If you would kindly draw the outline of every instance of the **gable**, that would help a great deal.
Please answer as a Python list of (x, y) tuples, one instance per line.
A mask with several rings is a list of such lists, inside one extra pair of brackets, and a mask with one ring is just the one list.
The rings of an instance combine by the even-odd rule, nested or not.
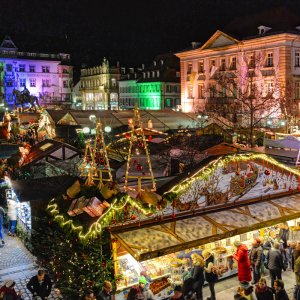
[(213, 35), (212, 35), (210, 39), (201, 47), (201, 50), (206, 49), (211, 49), (224, 47), (232, 45), (239, 43), (239, 41), (228, 35), (227, 34), (220, 31), (218, 31)]
[(17, 48), (13, 41), (12, 40), (9, 36), (5, 36), (5, 37), (2, 42), (0, 46), (0, 48), (9, 49), (17, 49)]
[(68, 113), (62, 117), (57, 123), (57, 124), (62, 125), (78, 125), (76, 121), (70, 113)]
[(207, 48), (217, 48), (231, 45), (236, 44), (236, 42), (230, 39), (223, 35), (221, 35)]

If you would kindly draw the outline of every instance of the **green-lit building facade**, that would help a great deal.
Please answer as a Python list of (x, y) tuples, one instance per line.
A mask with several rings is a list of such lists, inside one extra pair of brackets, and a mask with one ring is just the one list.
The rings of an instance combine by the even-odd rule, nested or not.
[(146, 69), (143, 64), (142, 68), (137, 70), (128, 75), (126, 79), (120, 80), (119, 85), (119, 104), (120, 109), (132, 109), (137, 103), (140, 109), (154, 110), (169, 109), (180, 109), (180, 83), (179, 60), (172, 54), (168, 54), (157, 56), (151, 65)]

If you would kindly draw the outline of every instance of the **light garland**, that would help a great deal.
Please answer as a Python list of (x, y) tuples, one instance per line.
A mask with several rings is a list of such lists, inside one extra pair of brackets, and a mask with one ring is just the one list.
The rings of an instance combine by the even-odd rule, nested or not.
[(213, 161), (206, 166), (197, 171), (194, 175), (184, 180), (180, 183), (174, 186), (168, 191), (163, 194), (166, 194), (170, 192), (173, 192), (177, 194), (183, 192), (190, 187), (193, 182), (200, 179), (205, 180), (219, 167), (224, 168), (227, 164), (232, 163), (244, 162), (248, 161), (259, 160), (263, 161), (269, 164), (282, 169), (297, 176), (300, 176), (300, 171), (296, 169), (291, 168), (279, 162), (265, 154), (236, 154), (223, 157), (219, 158)]
[(75, 232), (81, 240), (88, 240), (96, 237), (101, 234), (102, 230), (112, 224), (115, 212), (122, 211), (127, 204), (129, 204), (139, 210), (145, 215), (153, 212), (153, 209), (144, 207), (134, 199), (133, 199), (128, 195), (121, 195), (121, 198), (117, 197), (113, 199), (111, 206), (99, 217), (97, 221), (92, 224), (88, 229), (86, 233), (84, 233), (84, 227), (80, 225), (78, 226), (74, 225), (74, 221), (66, 216), (61, 214), (59, 210), (58, 204), (56, 203), (56, 199), (52, 199), (49, 203), (47, 209), (49, 214), (53, 216), (53, 220), (57, 222), (62, 228), (71, 228), (73, 232)]

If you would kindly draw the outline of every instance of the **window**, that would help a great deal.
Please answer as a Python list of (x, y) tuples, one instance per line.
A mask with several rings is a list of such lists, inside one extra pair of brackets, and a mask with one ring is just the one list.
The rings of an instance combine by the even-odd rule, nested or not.
[(193, 96), (193, 90), (192, 85), (189, 85), (187, 88), (187, 92), (188, 94), (187, 96), (190, 100)]
[(42, 87), (50, 87), (50, 80), (46, 79), (43, 79), (42, 82)]
[(221, 64), (220, 69), (221, 71), (225, 71), (226, 69), (226, 63), (225, 58), (222, 58), (221, 60)]
[(205, 61), (201, 60), (198, 62), (198, 72), (200, 73), (204, 73), (204, 62)]
[(273, 93), (273, 82), (271, 81), (272, 82), (267, 82), (267, 94)]
[(34, 65), (30, 65), (29, 68), (29, 72), (30, 72), (34, 73), (35, 71), (35, 66)]
[(36, 79), (30, 79), (30, 87), (36, 87)]
[(189, 75), (192, 71), (192, 62), (188, 62), (190, 63), (187, 63), (187, 72)]
[(26, 79), (25, 78), (21, 78), (19, 81), (20, 87), (26, 87)]
[(295, 52), (295, 65), (296, 67), (300, 67), (300, 52)]
[(67, 69), (64, 68), (62, 73), (67, 74), (69, 73)]
[(64, 80), (63, 82), (63, 86), (64, 88), (68, 88), (68, 80)]
[(42, 72), (45, 73), (49, 73), (50, 71), (50, 67), (48, 66), (42, 66)]
[(237, 66), (236, 64), (237, 62), (236, 57), (232, 57), (231, 62), (231, 67), (230, 65), (231, 70), (236, 70)]
[(250, 55), (249, 60), (249, 68), (255, 68), (255, 59), (254, 55)]
[(266, 66), (268, 67), (272, 67), (273, 65), (273, 53), (267, 53), (267, 57)]
[(7, 87), (12, 87), (13, 85), (13, 81), (10, 79), (9, 79), (6, 84)]
[(216, 85), (214, 84), (212, 84), (210, 88), (210, 97), (215, 97), (216, 95)]
[(113, 78), (111, 80), (112, 87), (116, 87), (116, 80), (117, 79)]
[(12, 70), (12, 65), (11, 64), (7, 64), (6, 67), (6, 71), (11, 72)]
[(24, 64), (20, 64), (19, 67), (19, 72), (25, 72), (25, 65)]
[(165, 101), (165, 107), (171, 107), (171, 99), (170, 98), (166, 98)]
[(199, 84), (198, 87), (198, 97), (199, 99), (203, 99), (204, 97), (204, 85), (203, 84)]
[(214, 60), (210, 60), (210, 69), (211, 71), (214, 66), (215, 68), (215, 60), (213, 59)]
[(300, 99), (300, 81), (296, 81), (298, 82), (295, 82), (295, 99)]

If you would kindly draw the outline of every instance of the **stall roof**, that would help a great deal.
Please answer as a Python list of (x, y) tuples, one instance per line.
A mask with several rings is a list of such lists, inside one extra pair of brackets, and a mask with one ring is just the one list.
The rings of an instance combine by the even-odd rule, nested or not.
[[(48, 139), (45, 140), (36, 144), (31, 148), (29, 153), (27, 157), (26, 158), (25, 164), (32, 164), (37, 162), (45, 158), (51, 158), (57, 160), (64, 159), (62, 160), (69, 159), (70, 159), (76, 156), (81, 156), (82, 152), (76, 148), (71, 145), (54, 140)], [(61, 154), (61, 157), (57, 156), (57, 155), (60, 150)]]
[(53, 198), (65, 192), (67, 188), (73, 184), (77, 178), (72, 176), (62, 175), (63, 176), (58, 176), (43, 178), (28, 180), (12, 180), (12, 187), (20, 202), (24, 202), (29, 201), (48, 201)]
[(248, 232), (257, 229), (269, 226), (300, 217), (300, 194), (288, 196), (236, 207), (212, 212), (193, 217), (189, 216), (183, 219), (167, 222), (163, 224), (126, 231), (122, 230), (112, 232), (126, 250), (139, 262), (190, 248), (196, 247), (207, 243), (217, 241), (221, 239)]

